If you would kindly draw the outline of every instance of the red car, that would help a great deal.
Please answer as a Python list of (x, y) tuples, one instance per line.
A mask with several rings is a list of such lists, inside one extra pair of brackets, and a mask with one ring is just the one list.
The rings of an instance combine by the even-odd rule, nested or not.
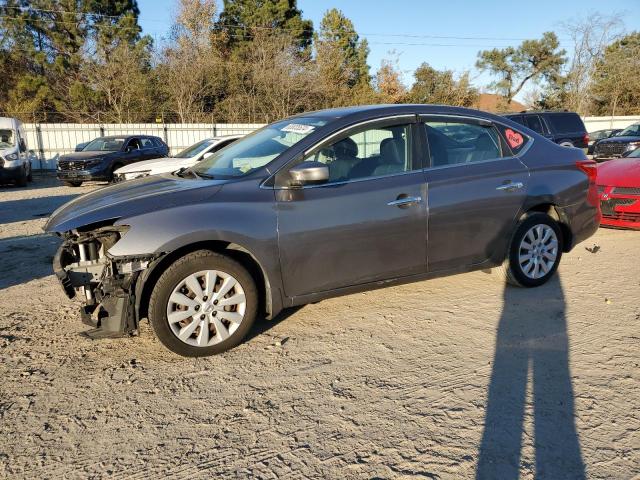
[(626, 157), (599, 164), (597, 175), (597, 181), (602, 213), (601, 225), (606, 226), (636, 229), (640, 229), (640, 148), (636, 150)]

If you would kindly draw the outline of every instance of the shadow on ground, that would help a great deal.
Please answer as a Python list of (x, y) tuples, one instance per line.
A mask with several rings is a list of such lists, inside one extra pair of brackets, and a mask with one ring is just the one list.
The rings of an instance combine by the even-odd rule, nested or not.
[(0, 223), (8, 223), (31, 220), (39, 218), (47, 218), (59, 207), (70, 201), (79, 195), (61, 195), (57, 196), (52, 196), (44, 198), (34, 198), (14, 200), (0, 202)]
[(15, 237), (0, 240), (0, 257), (2, 264), (0, 271), (0, 290), (53, 274), (52, 265), (53, 257), (60, 243), (60, 238), (48, 235), (35, 235), (37, 236)]
[(528, 289), (505, 287), (503, 309), (498, 329), (493, 368), (489, 388), (484, 430), (480, 448), (476, 479), (518, 479), (520, 471), (528, 377), (532, 378), (532, 388), (534, 419), (535, 479), (583, 479), (586, 475), (574, 419), (574, 398), (569, 363), (569, 352), (565, 300), (559, 278), (557, 274), (549, 283), (541, 287), (547, 299), (541, 304), (539, 295), (531, 295)]

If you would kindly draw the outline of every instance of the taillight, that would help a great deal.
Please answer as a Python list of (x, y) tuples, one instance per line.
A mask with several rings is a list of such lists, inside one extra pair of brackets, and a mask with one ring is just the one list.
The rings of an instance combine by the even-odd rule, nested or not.
[(586, 173), (590, 183), (595, 184), (597, 177), (597, 163), (592, 160), (580, 160), (575, 162), (579, 169)]
[(597, 163), (592, 160), (576, 160), (576, 166), (587, 175), (589, 183), (587, 198), (587, 201), (592, 205), (598, 207), (598, 213), (600, 216), (600, 205), (596, 183), (597, 177)]
[(585, 145), (588, 145), (590, 138), (588, 133), (585, 133), (583, 137), (583, 141)]

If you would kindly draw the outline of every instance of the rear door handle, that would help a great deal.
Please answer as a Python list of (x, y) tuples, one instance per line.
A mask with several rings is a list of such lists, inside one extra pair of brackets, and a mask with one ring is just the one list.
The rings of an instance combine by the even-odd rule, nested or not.
[(399, 198), (393, 201), (388, 202), (387, 205), (389, 206), (406, 207), (412, 205), (417, 204), (422, 202), (422, 197), (418, 196), (416, 197), (404, 196), (400, 196)]
[(513, 192), (523, 188), (524, 184), (521, 182), (511, 182), (503, 184), (497, 187), (496, 190), (500, 191)]

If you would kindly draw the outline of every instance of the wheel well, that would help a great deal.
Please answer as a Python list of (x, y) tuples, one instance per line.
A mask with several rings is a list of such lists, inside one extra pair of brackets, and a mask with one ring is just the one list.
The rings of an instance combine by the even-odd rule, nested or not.
[(564, 252), (568, 252), (573, 244), (573, 234), (565, 218), (563, 218), (555, 205), (548, 203), (547, 203), (534, 206), (528, 209), (522, 216), (523, 218), (527, 213), (534, 212), (538, 212), (547, 214), (552, 218), (557, 221), (562, 233), (562, 248)]
[(182, 247), (162, 257), (148, 270), (146, 275), (141, 275), (138, 279), (139, 284), (136, 289), (137, 301), (138, 320), (148, 316), (148, 306), (153, 288), (161, 275), (168, 267), (178, 259), (194, 251), (206, 249), (223, 254), (233, 259), (246, 268), (256, 282), (259, 298), (259, 310), (270, 315), (271, 311), (270, 285), (265, 272), (259, 263), (252, 254), (239, 245), (222, 241), (206, 241), (192, 244)]

